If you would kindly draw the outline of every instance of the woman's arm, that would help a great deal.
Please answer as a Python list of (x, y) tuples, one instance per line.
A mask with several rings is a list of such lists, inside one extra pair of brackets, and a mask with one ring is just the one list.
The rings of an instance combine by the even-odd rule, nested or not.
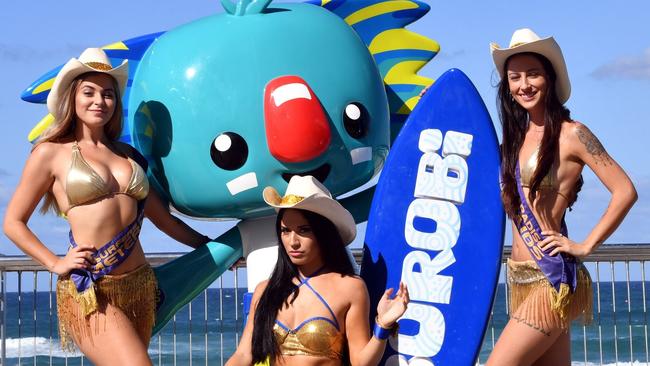
[[(351, 304), (345, 319), (347, 340), (350, 353), (350, 362), (352, 366), (356, 366), (377, 365), (383, 356), (387, 340), (385, 339), (379, 339), (375, 336), (371, 336), (369, 330), (369, 297), (367, 289), (362, 280), (356, 279), (352, 289), (348, 294), (351, 296)], [(388, 289), (381, 298), (377, 307), (377, 317), (381, 325), (392, 328), (405, 311), (409, 300), (407, 287), (401, 282), (396, 298), (390, 299), (393, 289)]]
[(80, 246), (70, 250), (64, 258), (59, 258), (42, 243), (27, 226), (28, 221), (43, 195), (50, 189), (54, 181), (53, 164), (56, 148), (53, 144), (44, 143), (36, 147), (28, 158), (19, 183), (7, 207), (3, 225), (3, 229), (8, 238), (14, 242), (22, 251), (44, 266), (50, 271), (61, 275), (66, 274), (73, 269), (80, 269), (89, 267), (95, 248)]
[(610, 192), (611, 196), (608, 206), (603, 215), (582, 243), (576, 243), (551, 230), (542, 233), (549, 236), (541, 243), (543, 250), (556, 246), (551, 255), (560, 252), (565, 252), (578, 257), (583, 257), (589, 255), (613, 233), (623, 220), (637, 198), (637, 192), (631, 180), (619, 165), (609, 155), (595, 135), (583, 124), (576, 122), (569, 136), (569, 142), (574, 149), (575, 155), (591, 169)]
[[(240, 365), (251, 366), (253, 358), (252, 353), (252, 338), (254, 323), (255, 313), (258, 302), (267, 285), (268, 280), (266, 280), (257, 285), (252, 298), (250, 312), (239, 344), (235, 352), (226, 363), (226, 366), (236, 366)], [(272, 334), (268, 336), (273, 336)]]
[(193, 248), (197, 248), (209, 242), (210, 238), (199, 233), (178, 218), (171, 214), (167, 205), (165, 205), (156, 190), (151, 186), (149, 192), (145, 206), (145, 214), (155, 226), (169, 236), (176, 240)]

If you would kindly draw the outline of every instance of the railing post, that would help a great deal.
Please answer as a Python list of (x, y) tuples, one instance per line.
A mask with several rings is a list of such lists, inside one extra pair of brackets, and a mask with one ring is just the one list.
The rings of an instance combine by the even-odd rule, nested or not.
[(1, 347), (0, 354), (1, 364), (6, 366), (6, 301), (6, 279), (4, 271), (0, 271), (0, 332), (1, 342), (0, 349)]

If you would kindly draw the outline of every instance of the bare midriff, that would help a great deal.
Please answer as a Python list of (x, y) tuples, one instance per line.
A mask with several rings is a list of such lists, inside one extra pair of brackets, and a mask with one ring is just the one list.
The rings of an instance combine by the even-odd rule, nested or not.
[[(68, 211), (67, 216), (70, 228), (77, 244), (82, 245), (92, 245), (95, 249), (99, 249), (135, 220), (137, 216), (137, 201), (131, 197), (123, 194), (116, 194), (103, 197), (95, 202), (74, 207)], [(147, 263), (139, 240), (127, 259), (110, 274), (127, 273)]]
[[(551, 189), (543, 189), (538, 192), (533, 205), (529, 204), (539, 224), (542, 231), (549, 230), (560, 232), (561, 228), (562, 219), (569, 204), (564, 196)], [(522, 240), (514, 223), (512, 223), (512, 233), (513, 237), (512, 252), (512, 259), (516, 261), (532, 260), (530, 253)], [(524, 187), (524, 193), (528, 196), (529, 190)]]
[(291, 356), (281, 356), (275, 364), (286, 366), (338, 366), (342, 365), (341, 360), (336, 360), (325, 357), (314, 356), (300, 355), (293, 355)]

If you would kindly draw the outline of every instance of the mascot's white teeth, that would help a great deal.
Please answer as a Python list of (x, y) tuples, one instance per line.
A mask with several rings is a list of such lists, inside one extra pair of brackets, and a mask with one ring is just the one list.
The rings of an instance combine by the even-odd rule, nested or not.
[(277, 108), (286, 102), (296, 99), (306, 99), (310, 100), (312, 99), (309, 91), (306, 85), (301, 83), (291, 83), (279, 87), (274, 90), (271, 95)]
[(252, 189), (258, 187), (258, 183), (257, 178), (255, 173), (251, 172), (252, 173), (247, 173), (236, 178), (226, 183), (226, 185), (229, 191), (233, 196), (238, 194), (244, 191)]
[(372, 148), (370, 147), (360, 147), (362, 148), (357, 148), (350, 151), (350, 155), (352, 160), (352, 164), (354, 165), (371, 160), (372, 156)]

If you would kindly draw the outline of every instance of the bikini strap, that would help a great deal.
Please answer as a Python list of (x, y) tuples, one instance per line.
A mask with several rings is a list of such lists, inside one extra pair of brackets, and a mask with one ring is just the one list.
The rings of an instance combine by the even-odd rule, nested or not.
[(323, 266), (309, 276), (302, 279), (298, 287), (302, 286), (303, 284), (307, 286), (317, 297), (325, 306), (329, 312), (336, 327), (338, 331), (340, 328), (337, 318), (335, 314), (329, 305), (326, 301), (313, 287), (309, 282), (310, 279), (321, 272), (326, 266)]
[(339, 327), (339, 324), (335, 315), (333, 311), (329, 305), (321, 295), (307, 282), (305, 282), (305, 284), (317, 297), (325, 306), (330, 313), (337, 329), (338, 331)]
[(300, 274), (298, 274), (300, 281), (300, 282), (298, 285), (298, 287), (307, 282), (308, 280), (322, 272), (325, 267), (325, 265), (323, 265), (310, 275), (303, 278)]

